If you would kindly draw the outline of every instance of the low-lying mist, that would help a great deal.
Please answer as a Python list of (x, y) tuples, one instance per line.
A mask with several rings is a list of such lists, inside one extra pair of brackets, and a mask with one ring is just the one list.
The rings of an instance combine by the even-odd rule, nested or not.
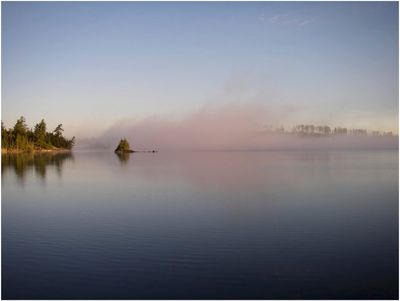
[(127, 138), (134, 150), (246, 150), (291, 149), (345, 149), (398, 148), (398, 136), (387, 137), (340, 135), (334, 135), (319, 137), (306, 137), (293, 134), (270, 131), (265, 126), (269, 124), (277, 124), (280, 117), (260, 105), (248, 105), (232, 104), (218, 107), (207, 106), (194, 112), (179, 120), (162, 117), (151, 117), (135, 122), (127, 120), (122, 120), (117, 122), (98, 137), (88, 140), (78, 140), (77, 147), (106, 148), (114, 148), (122, 137)]

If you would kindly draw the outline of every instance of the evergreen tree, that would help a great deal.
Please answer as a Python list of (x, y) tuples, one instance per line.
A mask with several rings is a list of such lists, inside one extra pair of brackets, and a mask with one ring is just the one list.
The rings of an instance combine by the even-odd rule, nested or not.
[(53, 132), (56, 137), (60, 137), (62, 136), (62, 132), (65, 130), (61, 127), (64, 125), (60, 124), (59, 124)]
[(17, 121), (15, 125), (14, 124), (13, 135), (13, 139), (15, 139), (15, 143), (14, 147), (21, 150), (31, 150), (32, 148), (27, 138), (27, 134), (28, 130), (25, 119), (22, 115)]
[(27, 127), (25, 118), (22, 115), (17, 121), (15, 125), (14, 126), (14, 134), (16, 135), (25, 136), (26, 133), (28, 129)]
[(5, 127), (3, 122), (1, 122), (1, 133), (2, 137), (1, 142), (2, 148), (8, 149), (10, 147), (9, 144), (9, 134)]
[(35, 144), (40, 147), (45, 148), (47, 147), (46, 136), (46, 124), (43, 118), (40, 123), (36, 124), (34, 130)]

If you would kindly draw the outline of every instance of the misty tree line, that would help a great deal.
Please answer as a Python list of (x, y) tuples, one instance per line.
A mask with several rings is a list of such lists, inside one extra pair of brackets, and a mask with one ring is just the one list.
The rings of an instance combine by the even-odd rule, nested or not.
[[(341, 135), (349, 135), (364, 136), (368, 135), (367, 130), (363, 129), (348, 129), (345, 127), (338, 127), (332, 128), (326, 125), (322, 126), (308, 125), (304, 125), (302, 124), (294, 126), (290, 132), (286, 132), (284, 128), (282, 127), (274, 131), (284, 133), (290, 133), (302, 135), (318, 136)], [(371, 131), (372, 136), (393, 136), (393, 132), (387, 132)]]
[(47, 127), (46, 123), (43, 119), (35, 125), (33, 129), (29, 129), (23, 116), (21, 116), (16, 122), (13, 128), (6, 129), (2, 121), (1, 124), (1, 144), (2, 149), (15, 150), (32, 151), (36, 149), (53, 149), (55, 148), (70, 149), (74, 146), (75, 137), (69, 140), (64, 137), (62, 133), (64, 130), (61, 123), (51, 132), (47, 132)]

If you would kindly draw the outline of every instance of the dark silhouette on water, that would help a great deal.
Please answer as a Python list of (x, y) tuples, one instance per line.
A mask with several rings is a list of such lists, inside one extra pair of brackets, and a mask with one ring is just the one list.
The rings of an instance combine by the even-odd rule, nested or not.
[(117, 147), (114, 152), (117, 154), (121, 154), (141, 152), (151, 153), (155, 153), (159, 152), (157, 150), (143, 151), (132, 150), (130, 147), (129, 143), (126, 138), (122, 138), (124, 139), (121, 139)]
[(129, 143), (126, 138), (122, 138), (124, 139), (121, 139), (116, 149), (115, 148), (115, 153), (119, 153), (121, 154), (126, 153), (130, 153), (134, 152), (134, 151), (130, 149), (130, 147)]

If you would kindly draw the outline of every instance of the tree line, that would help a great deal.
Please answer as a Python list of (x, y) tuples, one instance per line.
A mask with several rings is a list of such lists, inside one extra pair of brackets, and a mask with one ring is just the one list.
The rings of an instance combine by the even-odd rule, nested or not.
[(28, 128), (25, 118), (21, 116), (12, 128), (6, 129), (3, 122), (1, 122), (1, 145), (2, 149), (27, 151), (40, 150), (49, 150), (58, 148), (63, 149), (72, 149), (75, 140), (75, 136), (71, 139), (67, 139), (62, 135), (64, 130), (62, 124), (60, 124), (51, 132), (47, 132), (47, 126), (45, 120), (43, 119), (35, 125), (33, 129)]
[[(368, 130), (355, 128), (356, 129), (348, 129), (345, 127), (338, 127), (332, 128), (326, 125), (320, 126), (313, 125), (311, 124), (307, 125), (300, 124), (302, 125), (297, 125), (292, 128), (290, 132), (285, 131), (283, 126), (275, 130), (275, 132), (296, 134), (304, 136), (318, 136), (341, 135), (349, 135), (364, 136), (368, 135)], [(371, 131), (372, 136), (393, 136), (393, 132), (389, 132)]]

